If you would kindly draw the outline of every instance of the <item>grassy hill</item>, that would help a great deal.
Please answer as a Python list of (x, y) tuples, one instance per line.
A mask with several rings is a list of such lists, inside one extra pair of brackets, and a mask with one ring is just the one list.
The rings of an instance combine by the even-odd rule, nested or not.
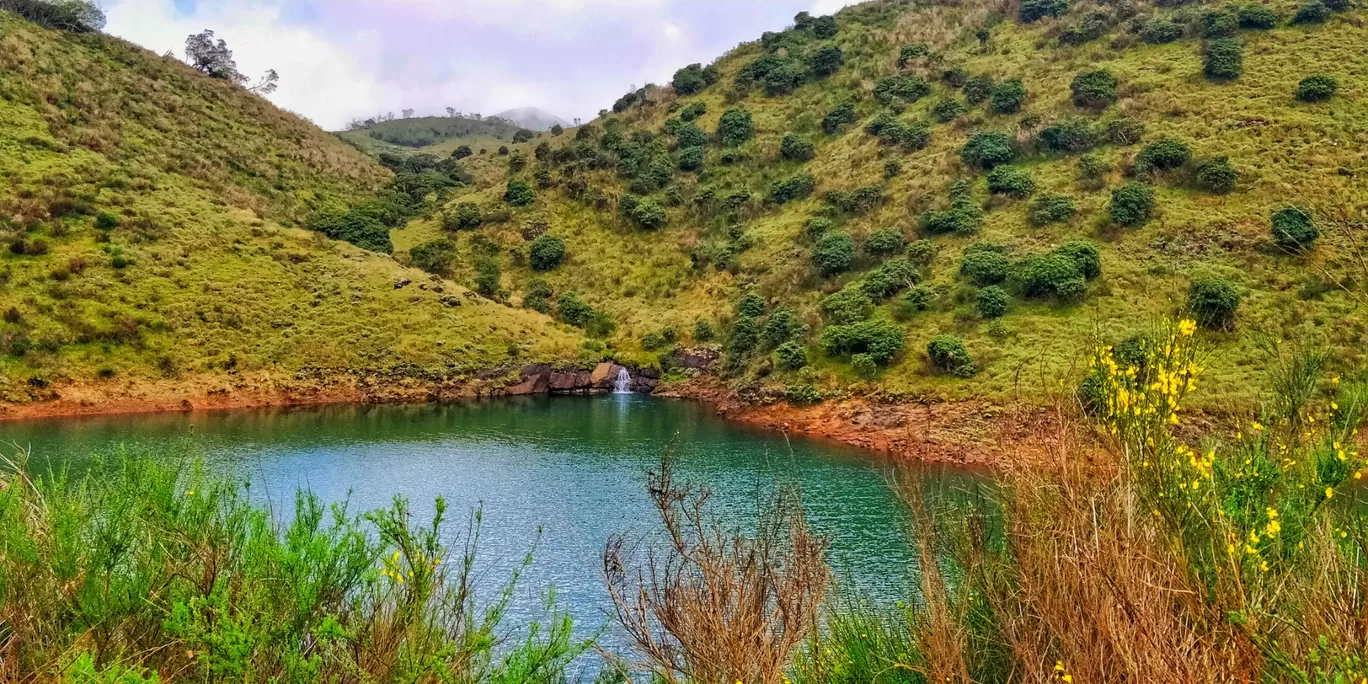
[(497, 117), (476, 118), (457, 117), (422, 117), (375, 122), (339, 133), (340, 137), (366, 151), (376, 154), (384, 152), (395, 154), (426, 153), (449, 155), (459, 146), (470, 146), (475, 152), (481, 149), (492, 152), (512, 141), (520, 126), (508, 120)]
[(330, 206), (346, 206), (385, 191), (395, 175), (337, 138), (233, 85), (203, 76), (181, 63), (108, 36), (52, 32), (0, 11), (0, 220), (0, 399), (20, 401), (46, 396), (48, 388), (70, 382), (107, 383), (213, 374), (255, 373), (283, 377), (397, 370), (400, 374), (438, 371), (457, 376), (512, 361), (570, 357), (578, 350), (579, 334), (537, 313), (510, 309), (378, 254), (303, 229), (305, 220)]
[[(591, 329), (625, 356), (656, 360), (672, 345), (705, 341), (707, 329), (729, 350), (727, 370), (735, 380), (811, 397), (810, 387), (944, 398), (1033, 396), (1083, 362), (1094, 336), (1115, 344), (1197, 304), (1211, 345), (1210, 373), (1237, 396), (1199, 396), (1208, 407), (1250, 398), (1266, 358), (1265, 341), (1295, 338), (1327, 343), (1344, 369), (1364, 366), (1363, 250), (1368, 144), (1368, 34), (1361, 9), (1316, 3), (1116, 5), (1042, 0), (940, 4), (877, 0), (739, 46), (708, 67), (681, 70), (673, 87), (650, 87), (623, 97), (609, 116), (578, 129), (512, 146), (509, 155), (465, 159), (476, 182), (450, 196), (443, 213), (395, 233), (398, 250), (447, 234), (467, 256), (494, 245), (509, 299), (551, 309), (561, 295), (573, 292), (602, 314)], [(1320, 233), (1315, 245), (1273, 238), (1272, 216), (1294, 204)], [(565, 259), (551, 270), (534, 271), (529, 258), (542, 232), (564, 241)], [(955, 349), (937, 365), (927, 345), (945, 334), (961, 339), (975, 366), (953, 373)], [(1327, 99), (1297, 90), (1309, 76), (1328, 76), (1337, 87)], [(481, 256), (469, 256), (454, 268), (458, 279), (472, 284)], [(583, 319), (573, 299), (569, 319)], [(771, 351), (786, 339), (784, 359)]]

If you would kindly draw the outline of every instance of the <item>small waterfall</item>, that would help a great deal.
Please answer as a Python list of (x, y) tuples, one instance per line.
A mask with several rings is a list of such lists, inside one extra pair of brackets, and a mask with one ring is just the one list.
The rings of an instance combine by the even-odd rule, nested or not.
[(626, 368), (620, 368), (614, 382), (614, 394), (628, 394), (632, 393), (631, 385), (632, 381), (630, 374)]

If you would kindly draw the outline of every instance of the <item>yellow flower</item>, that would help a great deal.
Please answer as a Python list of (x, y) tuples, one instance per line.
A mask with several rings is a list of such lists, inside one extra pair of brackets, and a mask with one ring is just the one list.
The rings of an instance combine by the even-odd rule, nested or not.
[(1327, 500), (1332, 498), (1333, 496), (1333, 489), (1329, 487), (1327, 487), (1325, 491), (1325, 496)]
[(1061, 681), (1071, 683), (1073, 680), (1071, 675), (1066, 673), (1061, 677)]
[(192, 496), (195, 494), (195, 490), (191, 489), (193, 490), (188, 490), (187, 493), (188, 496)]
[(1195, 321), (1188, 319), (1184, 319), (1179, 324), (1179, 332), (1185, 336), (1190, 336), (1194, 334), (1197, 328)]
[(1254, 421), (1251, 426), (1254, 431), (1263, 431), (1264, 427), (1258, 421)]

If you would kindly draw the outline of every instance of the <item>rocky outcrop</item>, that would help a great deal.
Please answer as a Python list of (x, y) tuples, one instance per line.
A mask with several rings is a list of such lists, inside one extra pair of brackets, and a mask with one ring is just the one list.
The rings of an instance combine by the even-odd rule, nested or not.
[[(607, 362), (598, 364), (592, 371), (573, 369), (557, 369), (548, 364), (529, 365), (519, 370), (517, 381), (491, 393), (515, 396), (542, 394), (574, 394), (610, 392), (614, 390), (617, 377), (625, 367)], [(657, 369), (627, 369), (632, 379), (631, 388), (633, 392), (652, 393), (659, 384), (661, 375)], [(491, 372), (483, 375), (482, 380), (493, 380), (506, 372)]]

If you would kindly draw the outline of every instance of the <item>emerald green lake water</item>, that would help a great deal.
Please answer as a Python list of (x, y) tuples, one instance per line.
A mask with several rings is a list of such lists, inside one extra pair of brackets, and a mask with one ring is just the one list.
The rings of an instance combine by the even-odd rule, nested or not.
[[(844, 588), (878, 600), (902, 600), (916, 571), (901, 508), (890, 486), (892, 471), (882, 458), (829, 443), (752, 430), (725, 422), (703, 405), (631, 395), (515, 399), (440, 406), (357, 406), (101, 417), (0, 424), (0, 442), (31, 446), (35, 471), (59, 464), (75, 469), (97, 457), (153, 450), (161, 458), (199, 460), (215, 471), (250, 483), (253, 497), (290, 512), (295, 489), (309, 489), (329, 501), (350, 500), (351, 511), (383, 507), (396, 495), (408, 496), (419, 515), (430, 515), (435, 497), (446, 497), (453, 515), (452, 538), (464, 529), (464, 516), (481, 504), (485, 513), (479, 563), (491, 587), (506, 578), (535, 544), (534, 562), (520, 583), (512, 618), (540, 615), (545, 591), (552, 586), (583, 634), (593, 634), (608, 622), (608, 602), (601, 580), (600, 555), (612, 534), (645, 535), (657, 520), (644, 488), (644, 477), (672, 444), (677, 452), (679, 476), (712, 488), (715, 509), (724, 519), (743, 524), (753, 518), (759, 492), (786, 478), (799, 484), (810, 525), (831, 538), (830, 559)], [(964, 471), (928, 469), (931, 486), (958, 491), (979, 488), (985, 481)], [(611, 628), (602, 637), (609, 647), (623, 646)]]

